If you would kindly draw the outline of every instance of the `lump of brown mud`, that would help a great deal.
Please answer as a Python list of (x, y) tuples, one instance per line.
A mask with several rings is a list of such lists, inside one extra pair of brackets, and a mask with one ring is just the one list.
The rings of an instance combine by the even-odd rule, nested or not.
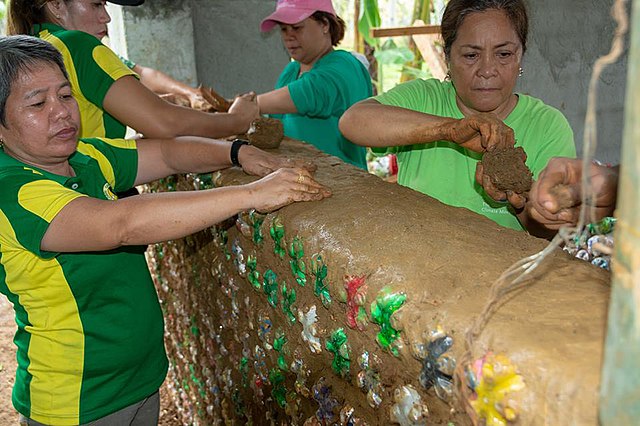
[(229, 101), (220, 95), (214, 90), (210, 87), (205, 86), (201, 85), (198, 89), (199, 89), (201, 95), (208, 104), (212, 107), (214, 111), (219, 112), (228, 112), (231, 105)]
[(529, 191), (533, 183), (532, 174), (526, 165), (524, 151), (521, 147), (515, 148), (496, 149), (484, 154), (482, 160), (484, 174), (488, 176), (495, 187), (501, 191), (511, 191), (515, 193), (521, 194)]
[(268, 117), (261, 117), (252, 122), (248, 131), (247, 132), (247, 138), (253, 146), (263, 149), (271, 149), (278, 148), (284, 136), (283, 124), (280, 120)]

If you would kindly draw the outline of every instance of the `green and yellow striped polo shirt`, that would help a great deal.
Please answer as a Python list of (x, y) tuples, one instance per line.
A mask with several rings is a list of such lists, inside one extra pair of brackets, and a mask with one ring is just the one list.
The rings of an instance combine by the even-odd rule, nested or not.
[(120, 122), (103, 109), (103, 101), (112, 84), (119, 79), (128, 75), (137, 76), (111, 49), (104, 45), (96, 38), (90, 34), (79, 31), (69, 31), (53, 24), (36, 24), (32, 29), (31, 34), (49, 42), (57, 48), (62, 54), (72, 87), (72, 93), (79, 105), (81, 117), (81, 130), (80, 137), (94, 137), (121, 138), (125, 136), (126, 130), (126, 125)]
[[(18, 365), (12, 399), (15, 408), (24, 415), (44, 424), (65, 425), (83, 424), (113, 413), (154, 393), (164, 381), (168, 365), (163, 344), (163, 319), (157, 296), (144, 258), (144, 247), (125, 247), (103, 252), (57, 253), (41, 251), (40, 244), (49, 224), (68, 203), (79, 197), (89, 196), (105, 200), (116, 199), (114, 192), (132, 187), (137, 171), (137, 153), (135, 141), (98, 139), (81, 139), (78, 148), (69, 160), (76, 177), (61, 176), (24, 164), (0, 151), (0, 291), (13, 303), (18, 327), (14, 340), (17, 346)], [(101, 217), (93, 218), (96, 227), (101, 226)]]

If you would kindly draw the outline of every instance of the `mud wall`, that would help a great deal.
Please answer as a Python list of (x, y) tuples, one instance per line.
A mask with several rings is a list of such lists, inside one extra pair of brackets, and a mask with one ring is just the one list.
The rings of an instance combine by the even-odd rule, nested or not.
[[(149, 260), (165, 314), (167, 348), (171, 361), (170, 382), (186, 424), (372, 424), (471, 424), (462, 400), (452, 394), (451, 374), (464, 348), (463, 334), (486, 302), (491, 284), (515, 261), (542, 250), (546, 242), (502, 227), (465, 209), (449, 207), (419, 193), (383, 181), (301, 143), (285, 140), (279, 152), (295, 157), (314, 158), (319, 165), (317, 179), (331, 187), (335, 195), (320, 202), (296, 204), (265, 216), (247, 213), (185, 239), (151, 246)], [(474, 366), (463, 379), (463, 386), (479, 418), (516, 419), (521, 424), (597, 424), (596, 411), (610, 274), (558, 251), (539, 269), (526, 287), (504, 300), (473, 348)], [(155, 185), (154, 190), (183, 190), (244, 183), (252, 179), (234, 168), (217, 175), (174, 177)]]

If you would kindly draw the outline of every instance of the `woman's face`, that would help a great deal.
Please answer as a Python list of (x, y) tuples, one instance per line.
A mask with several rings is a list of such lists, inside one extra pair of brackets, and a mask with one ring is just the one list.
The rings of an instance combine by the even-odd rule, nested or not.
[(71, 93), (71, 86), (57, 66), (46, 62), (41, 62), (32, 66), (30, 71), (20, 73), (12, 85), (10, 94), (6, 101), (5, 112), (5, 126), (0, 125), (0, 136), (4, 142), (4, 149), (7, 154), (21, 161), (47, 170), (52, 166), (65, 162), (76, 151), (80, 121), (80, 116), (78, 106)]
[(503, 11), (495, 10), (471, 13), (463, 21), (459, 28), (456, 40), (452, 43), (450, 55), (450, 75), (458, 96), (458, 103), (463, 113), (486, 112), (494, 112), (500, 116), (503, 111), (507, 113), (515, 106), (513, 92), (518, 75), (522, 54), (522, 44), (510, 20)]
[(69, 1), (60, 1), (60, 20), (64, 29), (82, 31), (93, 35), (100, 40), (108, 34), (107, 24), (112, 20), (106, 9), (106, 0), (71, 0)]
[(331, 37), (329, 33), (329, 27), (328, 23), (319, 22), (310, 17), (296, 24), (280, 24), (281, 36), (286, 49), (294, 60), (306, 65), (314, 63), (328, 51), (331, 47)]

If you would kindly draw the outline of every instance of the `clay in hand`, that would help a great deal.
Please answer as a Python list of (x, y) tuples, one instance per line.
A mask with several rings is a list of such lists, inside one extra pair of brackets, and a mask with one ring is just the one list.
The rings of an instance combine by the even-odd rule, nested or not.
[(490, 151), (484, 154), (482, 159), (483, 169), (483, 173), (488, 176), (491, 182), (496, 189), (503, 192), (511, 191), (518, 194), (523, 194), (529, 191), (533, 183), (532, 173), (525, 163), (526, 154), (522, 148), (501, 148)]

